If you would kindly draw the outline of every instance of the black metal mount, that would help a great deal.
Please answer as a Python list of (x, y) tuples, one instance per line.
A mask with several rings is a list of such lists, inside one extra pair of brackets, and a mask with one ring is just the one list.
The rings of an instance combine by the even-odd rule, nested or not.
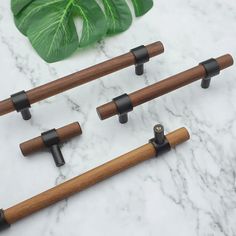
[(0, 209), (0, 231), (4, 230), (10, 227), (10, 224), (6, 221), (3, 209)]
[(48, 131), (47, 131), (41, 134), (41, 136), (45, 145), (45, 146), (49, 148), (52, 155), (54, 159), (56, 166), (59, 167), (63, 166), (65, 163), (65, 161), (62, 154), (59, 146), (60, 140), (57, 133), (55, 129), (53, 129)]
[(25, 91), (22, 91), (15, 94), (11, 95), (11, 99), (16, 110), (16, 111), (21, 113), (22, 117), (24, 120), (28, 120), (31, 119), (31, 114), (29, 110), (29, 109), (31, 106), (26, 93)]
[(116, 104), (119, 115), (119, 122), (122, 124), (124, 124), (128, 122), (128, 112), (132, 111), (133, 110), (133, 106), (131, 101), (128, 95), (126, 94), (124, 94), (120, 96), (113, 99), (113, 100), (115, 103)]
[(220, 67), (217, 61), (218, 60), (211, 58), (213, 59), (210, 59), (199, 64), (203, 66), (206, 72), (206, 76), (202, 79), (201, 86), (201, 87), (205, 89), (209, 88), (211, 82), (211, 78), (215, 76), (220, 74)]
[(170, 150), (171, 148), (169, 143), (164, 134), (164, 127), (160, 124), (158, 124), (154, 126), (154, 138), (148, 141), (154, 146), (154, 147), (156, 151), (156, 156), (160, 156), (159, 155), (164, 153)]
[(148, 62), (150, 59), (150, 58), (147, 48), (143, 45), (141, 46), (140, 46), (131, 50), (130, 52), (133, 53), (133, 54), (135, 58), (135, 71), (136, 75), (143, 75), (144, 71), (144, 63)]

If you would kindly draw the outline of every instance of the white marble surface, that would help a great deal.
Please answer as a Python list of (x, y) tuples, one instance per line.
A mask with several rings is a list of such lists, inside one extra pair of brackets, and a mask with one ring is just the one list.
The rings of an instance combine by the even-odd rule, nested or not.
[[(210, 90), (202, 90), (198, 82), (139, 107), (130, 116), (130, 122), (123, 126), (118, 123), (116, 117), (103, 122), (99, 120), (95, 110), (96, 106), (100, 105), (125, 92), (131, 92), (169, 76), (189, 68), (206, 59), (228, 53), (236, 56), (236, 1), (178, 0), (174, 1), (158, 0), (151, 12), (144, 17), (136, 20), (131, 28), (123, 34), (104, 40), (90, 49), (76, 54), (68, 60), (53, 64), (47, 64), (40, 59), (32, 49), (26, 38), (19, 33), (14, 25), (9, 7), (9, 1), (0, 1), (0, 65), (1, 69), (0, 90), (0, 99), (4, 99), (14, 92), (40, 85), (125, 52), (133, 47), (159, 40), (165, 44), (166, 52), (146, 65), (146, 74), (138, 79), (133, 73), (133, 68), (129, 68), (91, 83), (39, 103), (32, 108), (33, 119), (29, 122), (25, 122), (15, 112), (0, 118), (0, 207), (4, 209), (114, 158), (143, 144), (152, 136), (152, 127), (159, 122), (163, 123), (167, 131), (183, 126), (187, 127), (191, 133), (191, 140), (161, 158), (148, 161), (67, 200), (61, 202), (15, 224), (8, 230), (0, 234), (8, 236), (61, 236), (120, 235), (127, 236), (132, 234), (138, 236), (170, 235), (192, 236), (199, 235), (236, 236), (236, 72), (235, 67), (230, 68), (214, 79)], [(63, 146), (63, 151), (67, 164), (60, 169), (55, 168), (53, 161), (48, 153), (40, 153), (28, 158), (22, 157), (18, 144), (50, 128), (62, 126), (74, 121), (80, 121), (84, 134)]]

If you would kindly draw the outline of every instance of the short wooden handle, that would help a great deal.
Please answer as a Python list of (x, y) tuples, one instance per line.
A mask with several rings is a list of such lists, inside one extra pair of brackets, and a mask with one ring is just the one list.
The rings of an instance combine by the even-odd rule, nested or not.
[[(74, 137), (82, 134), (82, 130), (79, 123), (78, 122), (74, 122), (76, 123), (73, 123), (58, 129), (56, 131), (58, 135), (60, 142), (62, 143)], [(26, 156), (38, 151), (46, 147), (41, 136), (40, 136), (20, 144), (20, 148), (23, 155)]]
[[(30, 104), (33, 104), (42, 100), (53, 96), (73, 88), (84, 84), (92, 81), (99, 78), (112, 73), (130, 66), (135, 64), (136, 60), (133, 54), (130, 52), (114, 58), (109, 60), (93, 66), (77, 72), (59, 79), (51, 82), (32, 89), (26, 92), (26, 94), (29, 100)], [(154, 57), (164, 52), (164, 47), (162, 43), (158, 41), (148, 45), (146, 47), (149, 54), (150, 58)], [(15, 110), (13, 103), (11, 99), (7, 99), (0, 102), (0, 116), (11, 112)]]
[[(133, 107), (135, 107), (151, 100), (168, 93), (202, 78), (206, 76), (206, 72), (203, 66), (199, 64), (199, 66), (193, 68), (173, 76), (166, 79), (144, 88), (129, 94), (130, 99), (132, 103)], [(99, 118), (102, 120), (106, 119), (118, 114), (117, 105), (113, 101), (96, 108)], [(218, 63), (221, 70), (225, 69), (233, 65), (233, 59), (231, 55), (227, 54), (216, 59)]]

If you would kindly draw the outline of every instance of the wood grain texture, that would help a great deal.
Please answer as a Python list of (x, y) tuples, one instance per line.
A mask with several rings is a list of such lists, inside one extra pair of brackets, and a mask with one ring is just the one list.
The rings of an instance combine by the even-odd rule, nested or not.
[[(72, 74), (54, 81), (32, 89), (26, 92), (28, 98), (31, 104), (33, 104), (40, 101), (58, 94), (68, 90), (84, 84), (92, 81), (104, 76), (115, 72), (135, 64), (135, 56), (130, 52), (123, 55), (114, 58), (91, 67)], [(146, 46), (147, 49), (150, 56), (150, 58), (158, 55), (164, 52), (164, 45), (160, 42), (156, 42)], [(15, 110), (14, 106), (11, 99), (7, 99), (0, 102), (0, 115), (4, 115)]]
[[(156, 151), (153, 145), (150, 143), (142, 146), (134, 150), (115, 159), (104, 164), (85, 173), (66, 182), (44, 192), (18, 204), (5, 210), (4, 211), (5, 218), (8, 223), (11, 224), (19, 220), (36, 212), (70, 196), (106, 179), (127, 169), (151, 158), (156, 155)], [(174, 147), (179, 144), (188, 140), (189, 139), (189, 135), (186, 129), (182, 128), (171, 133), (166, 135), (172, 147)]]
[(190, 139), (190, 135), (187, 129), (183, 127), (181, 128), (180, 128), (166, 135), (166, 137), (171, 147), (174, 148), (178, 145), (179, 145), (185, 142)]
[(0, 116), (7, 114), (11, 112), (15, 111), (15, 109), (13, 103), (11, 99), (6, 99), (2, 101), (0, 101)]
[(6, 217), (7, 222), (11, 224), (31, 214), (49, 206), (53, 204), (87, 188), (122, 171), (139, 163), (155, 156), (155, 150), (152, 144), (147, 144), (131, 152), (126, 154), (103, 165), (89, 171), (79, 176), (53, 188), (34, 197), (19, 204), (4, 211), (5, 219)]
[[(134, 107), (135, 107), (149, 101), (182, 87), (201, 79), (206, 76), (206, 72), (203, 66), (200, 65), (185, 71), (173, 76), (149, 86), (129, 94), (129, 96)], [(118, 114), (117, 108), (114, 102), (112, 101), (97, 108), (97, 112), (101, 120), (106, 119)], [(233, 65), (233, 59), (231, 55), (227, 54), (216, 59), (219, 65), (221, 70), (225, 69)]]
[[(62, 143), (72, 138), (82, 134), (82, 130), (79, 123), (78, 122), (74, 122), (76, 123), (73, 123), (58, 129), (56, 131), (60, 140), (60, 143)], [(41, 150), (41, 149), (46, 148), (46, 147), (41, 136), (37, 137), (27, 141), (20, 144), (20, 148), (23, 155), (26, 156)]]

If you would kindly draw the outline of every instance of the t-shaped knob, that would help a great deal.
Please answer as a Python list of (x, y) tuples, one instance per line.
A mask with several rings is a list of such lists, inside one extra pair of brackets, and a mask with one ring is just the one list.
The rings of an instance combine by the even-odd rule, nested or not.
[(59, 167), (65, 164), (65, 162), (59, 146), (62, 143), (74, 137), (82, 134), (82, 132), (79, 122), (74, 122), (76, 123), (73, 123), (58, 129), (53, 129), (45, 132), (41, 134), (41, 136), (35, 138), (20, 144), (20, 148), (24, 156), (34, 153), (42, 149), (47, 148), (49, 149), (53, 156), (56, 166)]

